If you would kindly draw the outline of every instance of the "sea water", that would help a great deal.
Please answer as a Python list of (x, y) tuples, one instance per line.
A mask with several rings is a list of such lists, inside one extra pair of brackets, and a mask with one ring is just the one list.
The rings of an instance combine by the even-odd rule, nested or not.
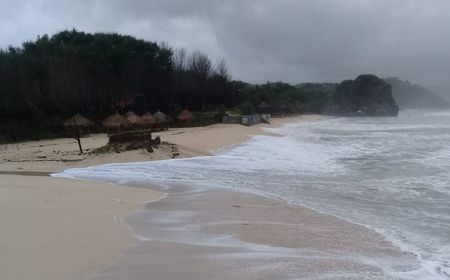
[(312, 208), (370, 228), (382, 234), (390, 241), (405, 251), (414, 253), (422, 265), (407, 273), (392, 272), (394, 277), (405, 279), (450, 279), (450, 112), (432, 112), (408, 111), (395, 118), (331, 118), (320, 121), (294, 123), (273, 131), (283, 136), (257, 136), (246, 143), (221, 150), (213, 156), (163, 161), (105, 165), (79, 169), (66, 170), (61, 176), (104, 180), (122, 183), (158, 183), (166, 185), (183, 183), (200, 188), (222, 188), (248, 192), (284, 200), (290, 203)]

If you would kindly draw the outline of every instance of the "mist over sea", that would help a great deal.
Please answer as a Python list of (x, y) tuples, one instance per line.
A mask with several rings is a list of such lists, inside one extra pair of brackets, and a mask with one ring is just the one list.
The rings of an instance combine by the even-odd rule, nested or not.
[(218, 151), (216, 156), (142, 163), (116, 164), (67, 170), (64, 176), (105, 180), (123, 183), (160, 183), (167, 185), (183, 183), (202, 188), (225, 188), (253, 193), (284, 200), (290, 203), (309, 207), (374, 229), (403, 250), (415, 253), (423, 266), (410, 273), (394, 276), (406, 279), (450, 279), (450, 112), (405, 111), (397, 118), (330, 118), (322, 121), (291, 124), (275, 131), (281, 133), (281, 137), (257, 136), (246, 143)]

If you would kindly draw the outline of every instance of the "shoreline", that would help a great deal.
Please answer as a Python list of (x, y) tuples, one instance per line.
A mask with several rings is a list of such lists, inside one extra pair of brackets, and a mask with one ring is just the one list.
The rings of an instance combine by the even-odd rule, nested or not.
[[(123, 250), (137, 241), (127, 225), (119, 221), (123, 218), (144, 207), (150, 201), (165, 198), (165, 193), (149, 189), (117, 185), (104, 182), (55, 178), (49, 177), (48, 174), (62, 171), (68, 168), (79, 167), (118, 162), (128, 162), (170, 159), (168, 151), (160, 150), (153, 155), (140, 151), (94, 156), (78, 155), (76, 143), (73, 139), (46, 140), (0, 145), (0, 222), (5, 226), (0, 228), (0, 248), (7, 248), (0, 255), (0, 277), (11, 279), (25, 279), (32, 278), (38, 280), (81, 279), (103, 267), (115, 262)], [(297, 118), (276, 119), (271, 125), (260, 125), (252, 127), (245, 127), (238, 125), (217, 125), (206, 127), (174, 129), (155, 134), (168, 141), (181, 144), (182, 157), (191, 157), (199, 155), (211, 155), (212, 151), (223, 146), (235, 144), (250, 139), (253, 135), (266, 133), (262, 129), (266, 127), (276, 127)], [(89, 150), (106, 144), (106, 135), (95, 135), (82, 139), (85, 149)], [(221, 143), (212, 142), (219, 131), (222, 136), (233, 135), (231, 139), (223, 136)], [(46, 222), (35, 222), (34, 215)], [(84, 211), (92, 211), (93, 215), (88, 214)], [(198, 147), (204, 142), (206, 147)], [(78, 207), (83, 207), (83, 211), (78, 211)], [(48, 212), (51, 208), (56, 212)], [(185, 136), (191, 141), (185, 141)], [(27, 213), (34, 213), (30, 217)], [(21, 222), (15, 223), (18, 218)]]
[[(165, 233), (157, 232), (147, 237), (135, 230), (135, 236), (140, 239), (139, 246), (144, 246), (147, 251), (158, 251), (152, 257), (150, 253), (144, 258), (140, 259), (144, 252), (132, 245), (124, 254), (118, 264), (107, 267), (99, 273), (91, 276), (91, 280), (122, 279), (140, 279), (147, 276), (164, 275), (163, 279), (227, 279), (215, 274), (224, 264), (207, 262), (216, 269), (208, 270), (204, 263), (191, 263), (188, 269), (178, 266), (177, 262), (190, 262), (181, 256), (188, 250), (190, 256), (200, 254), (204, 257), (207, 248), (213, 248), (215, 254), (228, 254), (227, 249), (222, 250), (226, 241), (231, 242), (226, 246), (245, 250), (262, 247), (264, 251), (278, 252), (280, 249), (299, 250), (298, 254), (307, 252), (326, 256), (319, 262), (311, 261), (316, 266), (321, 267), (321, 273), (333, 273), (333, 266), (322, 263), (334, 258), (333, 263), (349, 273), (371, 275), (372, 279), (393, 279), (385, 274), (395, 267), (396, 273), (403, 274), (415, 273), (421, 269), (415, 255), (402, 249), (386, 239), (384, 235), (366, 226), (303, 205), (293, 204), (281, 199), (259, 194), (229, 190), (201, 191), (194, 194), (208, 193), (203, 198), (195, 201), (199, 204), (207, 204), (216, 193), (220, 193), (220, 199), (216, 198), (215, 202), (194, 210), (190, 208), (187, 213), (200, 213), (200, 209), (208, 209), (208, 215), (220, 203), (227, 203), (229, 208), (225, 210), (226, 216), (203, 224), (202, 214), (193, 221), (185, 220), (177, 215), (176, 226), (171, 221), (163, 226)], [(235, 201), (243, 199), (258, 205), (258, 211), (253, 215), (260, 215), (261, 209), (274, 207), (286, 210), (284, 215), (298, 215), (296, 223), (284, 222), (282, 215), (272, 222), (266, 221), (271, 213), (262, 214), (257, 221), (224, 221), (232, 208), (244, 208)], [(148, 204), (144, 211), (154, 208), (157, 213), (161, 211), (160, 204), (167, 203), (167, 208), (163, 211), (177, 211), (183, 213), (187, 209), (179, 209), (179, 205), (184, 203), (184, 199), (190, 200), (190, 192), (185, 190), (186, 194), (172, 193), (170, 189), (168, 196), (164, 201)], [(175, 231), (193, 230), (205, 240), (193, 240), (185, 236), (174, 238), (172, 233), (166, 231), (173, 226)], [(150, 263), (158, 263), (159, 254), (171, 256), (165, 260), (171, 271), (152, 266), (151, 273), (147, 267)], [(296, 238), (288, 227), (312, 224), (306, 229), (296, 229), (294, 234), (306, 234), (308, 238)], [(161, 216), (155, 221), (149, 216), (145, 223), (151, 227), (157, 228), (163, 224)], [(299, 270), (304, 276), (314, 270), (311, 264)], [(226, 270), (242, 269), (238, 263)], [(244, 278), (237, 276), (233, 279), (253, 279), (251, 275)], [(206, 275), (197, 271), (203, 269), (207, 270)], [(263, 262), (258, 265), (264, 266), (269, 264)], [(283, 235), (284, 231), (291, 232), (287, 235)], [(168, 253), (164, 246), (170, 247)], [(253, 253), (260, 253), (257, 248)], [(136, 271), (129, 271), (131, 266)], [(235, 254), (244, 253), (238, 250)], [(172, 258), (178, 261), (171, 263)], [(233, 194), (232, 199), (226, 198)], [(384, 260), (389, 258), (389, 264)], [(174, 202), (173, 194), (177, 197)], [(247, 228), (242, 231), (241, 226)], [(178, 250), (179, 245), (184, 248)], [(297, 260), (292, 263), (298, 265)], [(272, 278), (281, 274), (274, 274)], [(214, 241), (221, 240), (220, 244)], [(145, 184), (151, 188), (155, 187)]]
[[(273, 135), (275, 134), (262, 130), (265, 128), (269, 128), (278, 127), (302, 118), (293, 118), (289, 119), (281, 119), (278, 123), (263, 127), (242, 127), (242, 129), (246, 131), (244, 135), (242, 132), (236, 133), (234, 139), (228, 140), (225, 146), (222, 140), (220, 143), (214, 143), (207, 148), (202, 150), (196, 145), (198, 142), (198, 137), (192, 137), (192, 135), (198, 134), (198, 131), (187, 132), (169, 131), (168, 134), (160, 133), (162, 138), (167, 136), (172, 137), (170, 142), (177, 144), (184, 157), (189, 157), (189, 153), (193, 153), (199, 155), (211, 155), (215, 149), (216, 150), (232, 145), (241, 143), (250, 139), (255, 135), (262, 135), (260, 134)], [(292, 214), (292, 211), (298, 211), (309, 214), (301, 217), (311, 219), (310, 222), (314, 224), (318, 222), (321, 218), (330, 217), (332, 231), (330, 228), (326, 229), (331, 225), (324, 224), (318, 225), (318, 228), (311, 228), (306, 233), (311, 236), (320, 233), (321, 231), (330, 232), (333, 234), (339, 233), (339, 229), (349, 228), (354, 230), (361, 226), (337, 217), (333, 216), (302, 206), (298, 206), (290, 205), (286, 202), (273, 199), (274, 198), (269, 199), (255, 194), (251, 195), (245, 193), (241, 193), (227, 202), (232, 206), (232, 210), (241, 209), (243, 207), (233, 207), (237, 205), (234, 200), (244, 197), (249, 200), (258, 203), (271, 205), (272, 204), (278, 204), (282, 208), (286, 207), (292, 210), (291, 212), (286, 212)], [(292, 243), (292, 235), (277, 239), (278, 241), (273, 239), (275, 232), (278, 237), (282, 232), (274, 231), (274, 227), (267, 229), (263, 229), (264, 232), (269, 232), (270, 236), (257, 236), (258, 231), (245, 229), (244, 231), (233, 228), (232, 224), (221, 227), (217, 227), (213, 230), (207, 230), (210, 234), (217, 235), (222, 235), (226, 232), (235, 236), (243, 242), (249, 242), (249, 244), (258, 244), (275, 248), (281, 246), (281, 247), (298, 249), (299, 244), (304, 244), (305, 240), (301, 241), (297, 240), (297, 247), (293, 246), (293, 244), (279, 244), (284, 242), (291, 241)], [(130, 229), (136, 239), (127, 243), (127, 245), (123, 244), (118, 252), (121, 251), (120, 256), (122, 257), (111, 259), (107, 264), (105, 261), (103, 266), (99, 265), (95, 271), (102, 271), (101, 267), (105, 267), (104, 271), (114, 270), (115, 274), (106, 274), (109, 276), (105, 279), (122, 279), (113, 277), (119, 276), (123, 279), (124, 275), (114, 269), (114, 266), (121, 267), (127, 255), (131, 251), (136, 247), (135, 245), (143, 241), (136, 241), (140, 235), (135, 232), (135, 229)], [(159, 197), (157, 202), (140, 202), (145, 203), (145, 207), (134, 208), (134, 210), (126, 215), (125, 219), (134, 215), (137, 213), (148, 210), (149, 208), (156, 207), (160, 204), (168, 203), (172, 199), (171, 194), (166, 194), (159, 192)], [(365, 226), (361, 236), (370, 236), (370, 240), (376, 240), (377, 244), (401, 255), (401, 251), (393, 249), (393, 245), (388, 242), (378, 233), (367, 228)], [(208, 136), (217, 137), (217, 128), (207, 127), (206, 131), (201, 131), (203, 139), (209, 140)], [(178, 254), (183, 254), (172, 247), (171, 249), (170, 258), (178, 259)], [(183, 145), (182, 137), (191, 134), (190, 142), (187, 140), (187, 145)], [(103, 279), (102, 277), (97, 278), (95, 273), (91, 272), (84, 275), (91, 275), (90, 279)], [(350, 270), (354, 268), (355, 263), (346, 263)], [(265, 221), (260, 221), (255, 224), (260, 226), (264, 224)], [(240, 224), (247, 228), (251, 225), (246, 223), (242, 223)], [(284, 223), (282, 221), (281, 223), (272, 225), (279, 227)], [(165, 250), (164, 248), (156, 246), (158, 250)], [(182, 271), (179, 277), (183, 276), (186, 271)], [(225, 134), (229, 135), (229, 131), (221, 131)], [(151, 258), (152, 261), (159, 262), (155, 258)], [(193, 278), (184, 278), (187, 279), (194, 279), (199, 276), (197, 275)], [(381, 273), (375, 270), (370, 273)], [(315, 245), (318, 246), (317, 242), (321, 243), (316, 239)], [(122, 267), (122, 272), (127, 270)], [(128, 186), (124, 186), (121, 188), (129, 188)], [(285, 228), (288, 232), (292, 232), (290, 230)], [(90, 185), (91, 181), (86, 181)], [(322, 243), (326, 238), (321, 240)], [(361, 241), (361, 245), (365, 242)], [(310, 245), (314, 245), (313, 241)], [(262, 217), (263, 220), (267, 217)], [(195, 270), (195, 264), (193, 264), (194, 268)], [(331, 234), (328, 238), (332, 237)], [(138, 277), (144, 276), (143, 274)], [(156, 132), (155, 135), (159, 135)], [(149, 189), (153, 189), (151, 186)], [(310, 218), (314, 216), (316, 218)], [(210, 208), (213, 207), (211, 204)], [(229, 212), (230, 209), (226, 210)], [(307, 119), (306, 121), (311, 121)]]
[[(363, 226), (357, 225), (333, 216), (321, 213), (302, 206), (290, 205), (283, 201), (263, 197), (258, 195), (227, 190), (208, 190), (196, 191), (194, 187), (183, 186), (170, 189), (168, 195), (165, 199), (147, 204), (145, 208), (127, 217), (126, 221), (132, 228), (139, 241), (123, 252), (119, 261), (89, 276), (89, 280), (141, 279), (152, 276), (156, 279), (185, 279), (189, 280), (208, 279), (234, 279), (290, 279), (286, 272), (296, 277), (300, 275), (314, 277), (320, 274), (337, 274), (335, 279), (339, 279), (338, 274), (350, 274), (364, 276), (370, 275), (371, 279), (391, 279), (385, 277), (391, 266), (400, 268), (407, 272), (416, 265), (415, 256), (402, 251), (389, 242), (380, 234)], [(386, 267), (377, 266), (377, 262), (386, 263)], [(248, 273), (248, 267), (252, 267), (254, 273)]]
[(262, 124), (249, 127), (236, 124), (218, 124), (202, 127), (173, 128), (167, 131), (156, 132), (152, 133), (153, 137), (159, 136), (168, 146), (163, 145), (152, 153), (142, 150), (129, 151), (120, 153), (110, 153), (94, 155), (90, 154), (91, 151), (107, 144), (108, 138), (106, 134), (96, 134), (80, 139), (86, 154), (79, 155), (76, 139), (64, 138), (8, 144), (0, 144), (0, 174), (39, 174), (63, 172), (65, 169), (78, 168), (113, 163), (140, 162), (167, 159), (172, 159), (172, 154), (170, 150), (170, 144), (175, 144), (180, 154), (179, 158), (187, 158), (212, 155), (212, 152), (224, 147), (244, 142), (250, 139), (255, 135), (275, 135), (263, 129), (277, 128), (298, 119), (308, 121), (324, 117), (317, 115), (304, 115), (300, 116), (272, 119), (271, 124)]

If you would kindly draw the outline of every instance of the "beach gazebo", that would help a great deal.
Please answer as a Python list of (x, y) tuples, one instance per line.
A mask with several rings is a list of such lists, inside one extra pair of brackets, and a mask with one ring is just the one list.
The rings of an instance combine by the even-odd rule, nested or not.
[(160, 127), (161, 128), (165, 128), (167, 125), (167, 129), (168, 129), (169, 123), (172, 119), (171, 117), (164, 113), (158, 110), (153, 116), (153, 118)]
[(122, 129), (127, 128), (131, 126), (131, 124), (126, 118), (122, 116), (118, 113), (115, 113), (107, 118), (102, 122), (103, 126), (109, 129), (116, 129), (120, 131)]
[(144, 122), (142, 118), (134, 113), (135, 112), (129, 111), (124, 116), (124, 118), (128, 120), (129, 123), (133, 126), (140, 126), (144, 125)]
[(177, 119), (180, 121), (189, 123), (195, 118), (194, 116), (189, 110), (185, 109), (177, 115)]
[(79, 114), (77, 114), (67, 120), (63, 123), (63, 126), (70, 131), (71, 137), (73, 137), (77, 140), (79, 148), (81, 155), (83, 151), (80, 139), (82, 135), (84, 135), (88, 134), (88, 128), (95, 125), (94, 124), (94, 123), (88, 119)]

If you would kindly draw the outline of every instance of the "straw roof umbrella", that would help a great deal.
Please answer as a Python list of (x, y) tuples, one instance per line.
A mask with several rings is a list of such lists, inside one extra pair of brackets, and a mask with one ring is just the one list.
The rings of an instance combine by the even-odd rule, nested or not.
[(170, 121), (170, 117), (164, 113), (163, 113), (160, 111), (159, 111), (153, 115), (153, 117), (157, 122), (158, 123), (168, 123)]
[(168, 125), (171, 120), (171, 117), (165, 114), (160, 111), (157, 111), (153, 116), (153, 117), (156, 121), (157, 124), (167, 124), (167, 128), (168, 130)]
[(89, 127), (94, 125), (94, 123), (88, 119), (79, 114), (77, 114), (72, 117), (66, 120), (63, 125), (65, 127)]
[(119, 128), (117, 129), (129, 127), (131, 124), (129, 121), (118, 113), (116, 113), (106, 118), (102, 123), (104, 127), (112, 129), (113, 128)]
[(123, 116), (131, 123), (129, 124), (136, 125), (143, 125), (144, 123), (144, 122), (141, 117), (135, 114), (134, 112), (130, 111)]
[(180, 113), (177, 115), (177, 119), (181, 121), (185, 121), (189, 122), (194, 119), (194, 115), (188, 110), (186, 109), (184, 110)]
[(143, 122), (143, 125), (149, 127), (156, 123), (156, 120), (155, 120), (150, 112), (148, 112), (141, 117), (141, 118)]
[(87, 128), (94, 125), (94, 123), (86, 118), (79, 114), (76, 114), (65, 122), (64, 122), (63, 126), (72, 130), (74, 130), (74, 135), (76, 140), (77, 140), (80, 152), (80, 154), (83, 154), (83, 151), (80, 138), (81, 138), (82, 132), (81, 133), (81, 128)]

